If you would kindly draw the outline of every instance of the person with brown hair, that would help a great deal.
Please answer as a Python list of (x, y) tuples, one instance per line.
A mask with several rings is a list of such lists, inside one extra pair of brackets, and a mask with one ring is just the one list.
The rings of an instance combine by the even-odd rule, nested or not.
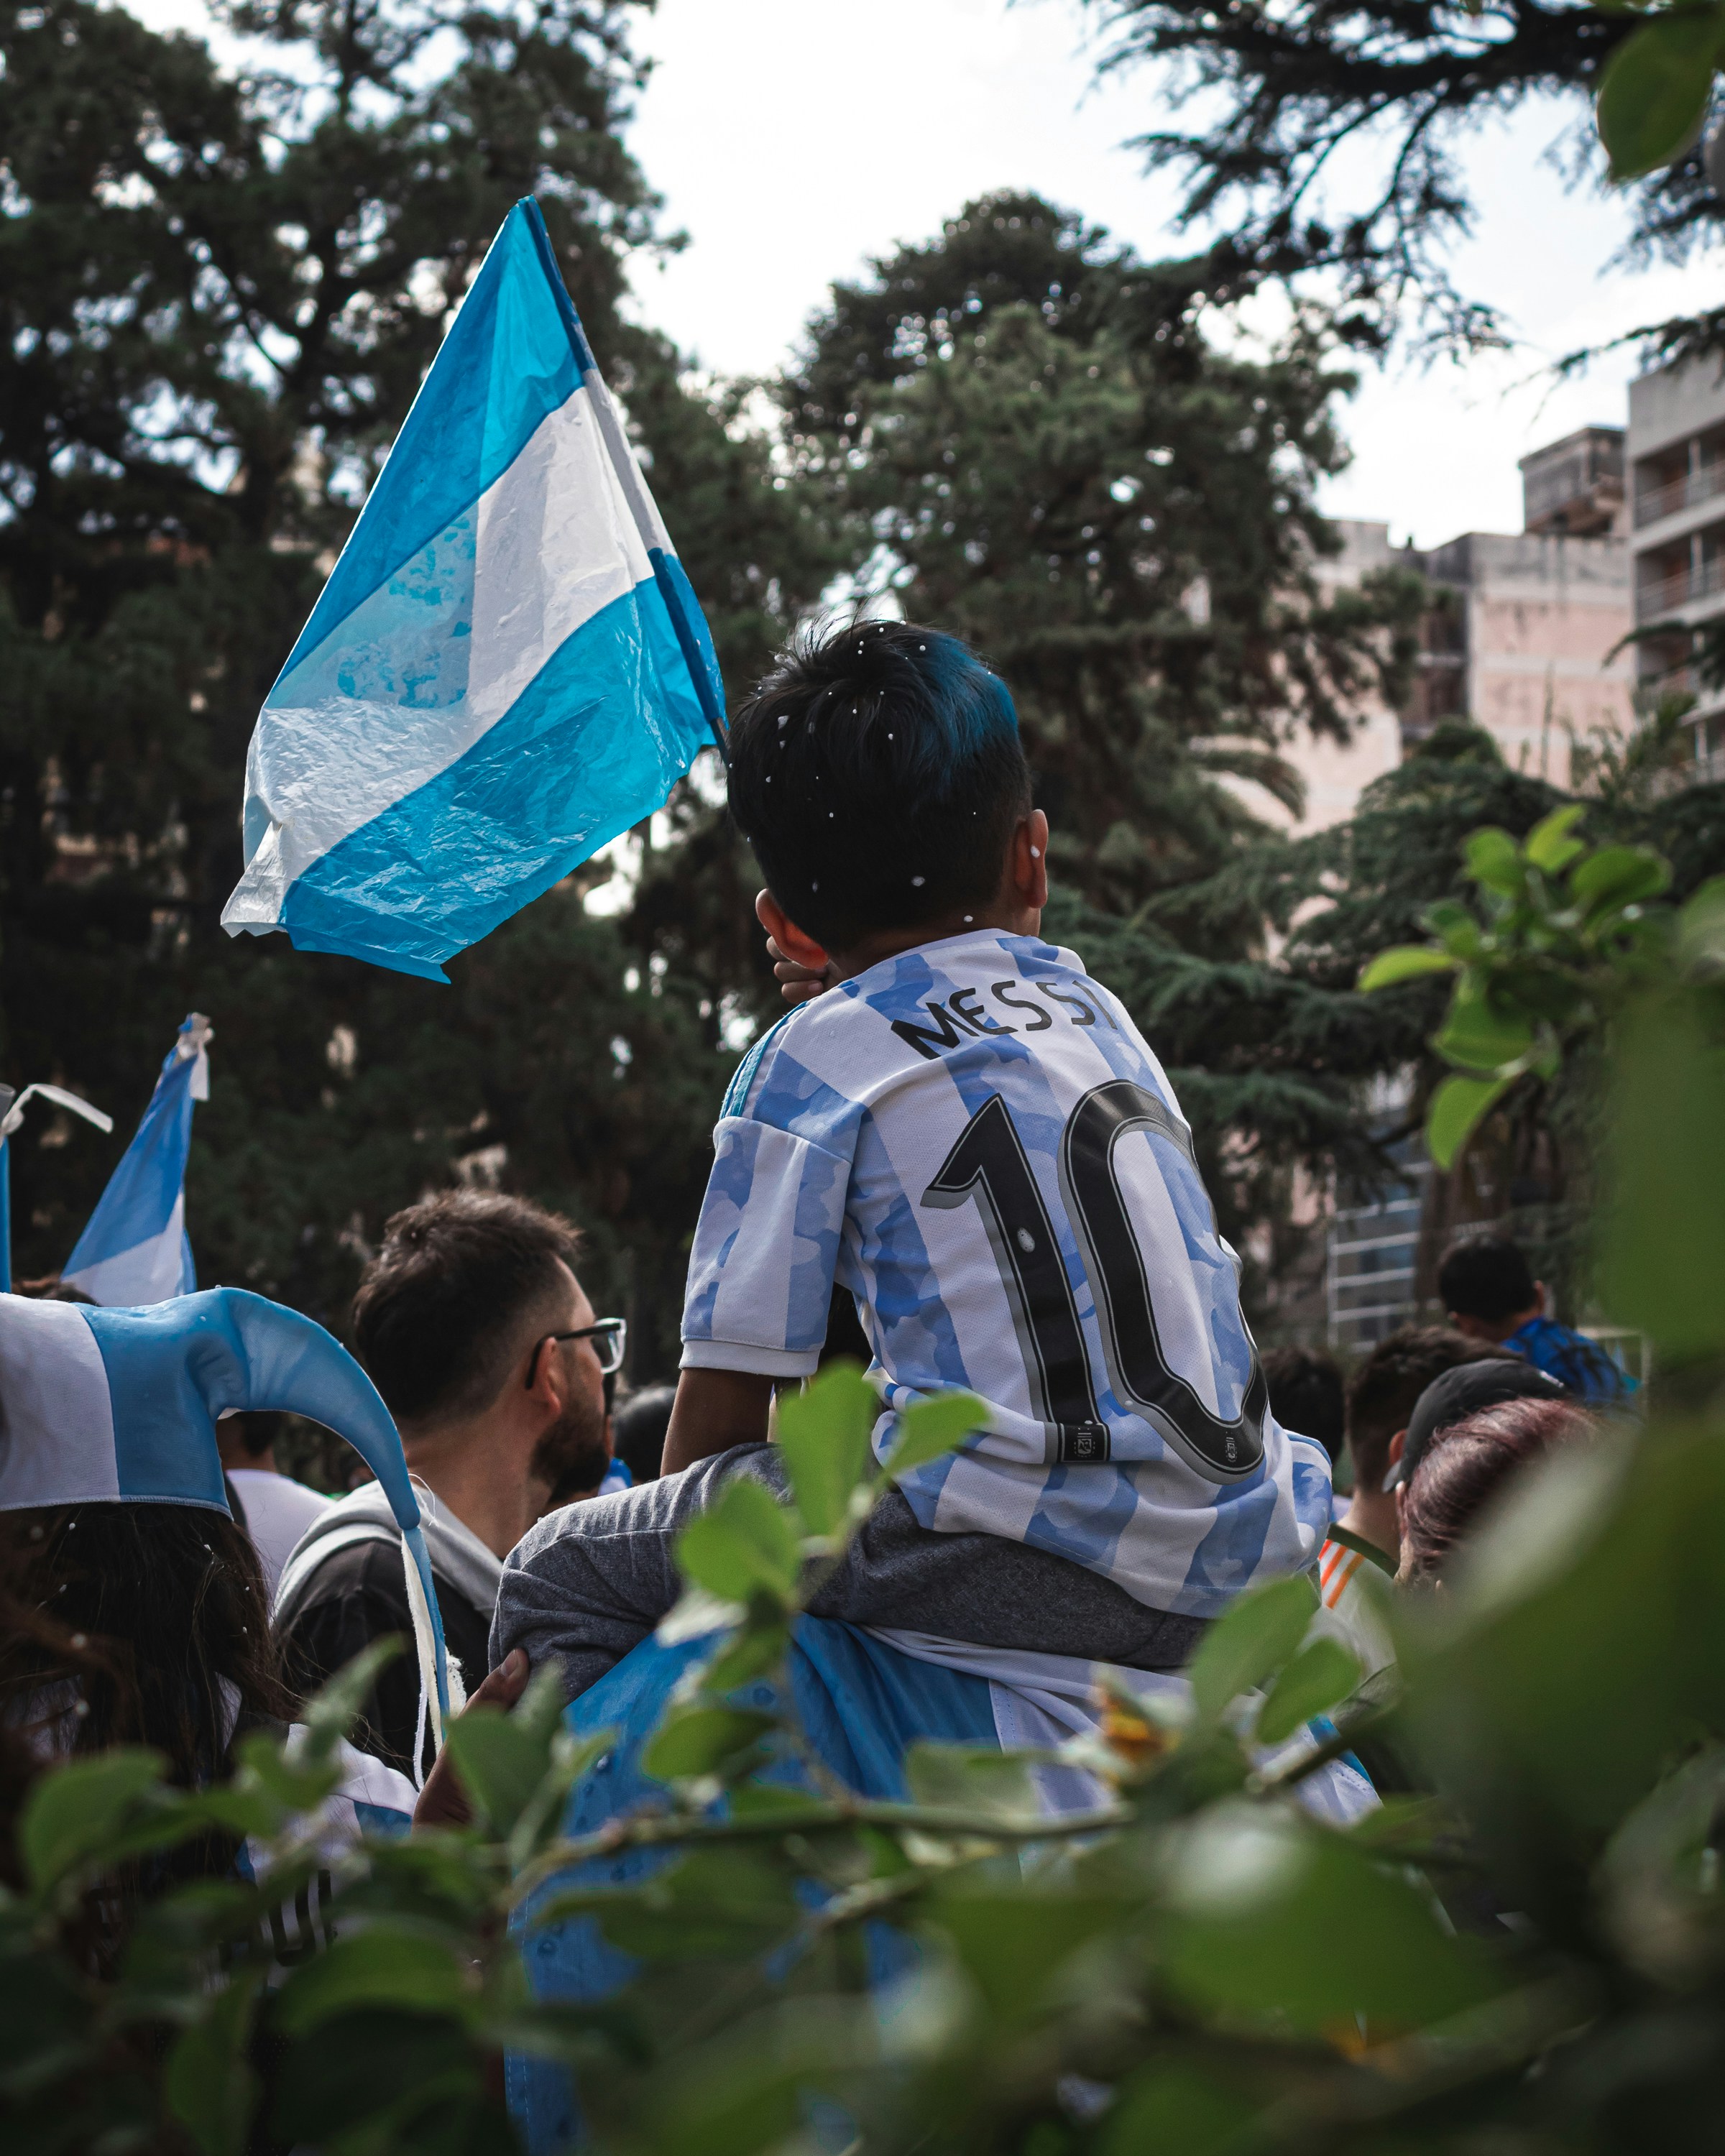
[(1512, 1362), (1507, 1353), (1440, 1326), (1406, 1326), (1377, 1343), (1348, 1385), (1347, 1441), (1353, 1461), (1355, 1486), (1348, 1508), (1331, 1528), (1318, 1558), (1318, 1585), (1327, 1624), (1358, 1656), (1367, 1676), (1389, 1662), (1394, 1653), (1386, 1628), (1373, 1606), (1368, 1581), (1372, 1567), (1393, 1573), (1400, 1542), (1395, 1497), (1384, 1486), (1401, 1454), (1410, 1416), (1425, 1389), (1446, 1371), (1486, 1358)]
[(1523, 1395), (1486, 1406), (1437, 1432), (1395, 1494), (1401, 1523), (1399, 1584), (1440, 1584), (1456, 1551), (1471, 1535), (1515, 1476), (1559, 1446), (1586, 1437), (1598, 1427), (1594, 1418), (1573, 1399), (1559, 1396)]
[[(604, 1380), (621, 1363), (626, 1331), (621, 1319), (598, 1319), (573, 1271), (579, 1237), (568, 1221), (514, 1195), (461, 1189), (439, 1193), (393, 1216), (353, 1306), (359, 1353), (399, 1428), (409, 1468), (429, 1493), (424, 1527), (449, 1656), (470, 1690), (486, 1676), (488, 1638), (502, 1561), (553, 1500), (596, 1490), (611, 1462)], [(282, 1573), (275, 1614), (291, 1677), (312, 1691), (375, 1639), (406, 1631), (409, 1614), (397, 1528), (378, 1491), (369, 1485), (327, 1509), (298, 1543)], [(415, 1753), (418, 1691), (412, 1667), (398, 1660), (380, 1674), (355, 1742), (398, 1768), (408, 1768)]]

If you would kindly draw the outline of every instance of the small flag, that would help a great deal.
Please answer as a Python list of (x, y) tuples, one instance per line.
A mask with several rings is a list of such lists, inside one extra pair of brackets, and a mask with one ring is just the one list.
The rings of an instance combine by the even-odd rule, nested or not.
[(562, 283), (536, 203), (526, 199), (512, 209), (466, 295), (318, 602), (259, 716), (249, 753), (244, 816), (244, 872), (222, 916), (230, 934), (285, 929), (296, 948), (350, 954), (400, 971), (443, 980), (442, 962), (484, 936), (611, 839), (657, 809), (709, 737), (722, 744), (722, 694), (710, 636)]
[(187, 1018), (165, 1062), (142, 1120), (62, 1272), (63, 1284), (78, 1288), (99, 1305), (134, 1308), (193, 1293), (197, 1284), (191, 1247), (185, 1227), (184, 1181), (195, 1103), (208, 1098), (208, 1043), (213, 1031), (208, 1019), (196, 1012)]

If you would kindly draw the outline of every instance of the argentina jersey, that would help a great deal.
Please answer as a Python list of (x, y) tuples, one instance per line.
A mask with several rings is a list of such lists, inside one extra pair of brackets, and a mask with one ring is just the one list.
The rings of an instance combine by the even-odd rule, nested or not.
[(715, 1163), (694, 1244), (683, 1327), (685, 1364), (793, 1378), (815, 1370), (835, 1281), (855, 1296), (889, 1410), (876, 1431), (877, 1450), (891, 1444), (893, 1410), (939, 1389), (968, 1388), (988, 1403), (987, 1425), (960, 1450), (914, 1471), (901, 1486), (924, 1527), (988, 1532), (1037, 1545), (1098, 1571), (1157, 1609), (1209, 1617), (1256, 1578), (1310, 1565), (1330, 1522), (1330, 1465), (1322, 1446), (1278, 1426), (1239, 1300), (1237, 1260), (1219, 1234), (1183, 1119), (1162, 1068), (1117, 1001), (1086, 973), (1074, 952), (989, 930), (901, 952), (793, 1010), (757, 1043), (737, 1070), (715, 1134)]

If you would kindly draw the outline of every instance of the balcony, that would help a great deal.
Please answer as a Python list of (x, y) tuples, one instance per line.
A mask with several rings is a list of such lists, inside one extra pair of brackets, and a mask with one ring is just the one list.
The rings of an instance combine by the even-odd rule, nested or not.
[(1725, 458), (1703, 464), (1667, 481), (1637, 490), (1635, 508), (1635, 524), (1638, 529), (1712, 498), (1725, 490)]
[(1676, 572), (1642, 583), (1637, 592), (1637, 618), (1642, 621), (1656, 620), (1676, 608), (1712, 595), (1725, 588), (1725, 553), (1705, 560), (1697, 568), (1686, 565)]

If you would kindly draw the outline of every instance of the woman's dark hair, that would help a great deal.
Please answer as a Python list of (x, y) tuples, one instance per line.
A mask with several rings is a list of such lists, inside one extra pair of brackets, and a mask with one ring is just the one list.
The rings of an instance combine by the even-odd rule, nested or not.
[(235, 1719), (287, 1721), (294, 1707), (280, 1674), (261, 1567), (248, 1535), (228, 1517), (205, 1507), (164, 1503), (108, 1502), (18, 1512), (5, 1517), (13, 1619), (0, 1638), (0, 1721), (34, 1741), (39, 1756), (97, 1751), (116, 1744), (148, 1745), (166, 1755), (173, 1781), (190, 1788), (223, 1777), (229, 1771)]
[(1481, 1515), (1517, 1473), (1558, 1445), (1584, 1437), (1596, 1427), (1594, 1418), (1569, 1402), (1529, 1396), (1484, 1409), (1440, 1433), (1420, 1462), (1407, 1486), (1402, 1522), (1400, 1578), (1428, 1582), (1441, 1578), (1454, 1552), (1471, 1534)]
[(960, 640), (927, 627), (870, 620), (798, 637), (739, 711), (729, 736), (729, 800), (732, 817), (754, 850), (773, 897), (800, 928), (832, 950), (846, 951), (871, 931), (910, 928), (995, 898), (1013, 827), (1030, 805), (1030, 784), (1012, 700), (1003, 682)]

